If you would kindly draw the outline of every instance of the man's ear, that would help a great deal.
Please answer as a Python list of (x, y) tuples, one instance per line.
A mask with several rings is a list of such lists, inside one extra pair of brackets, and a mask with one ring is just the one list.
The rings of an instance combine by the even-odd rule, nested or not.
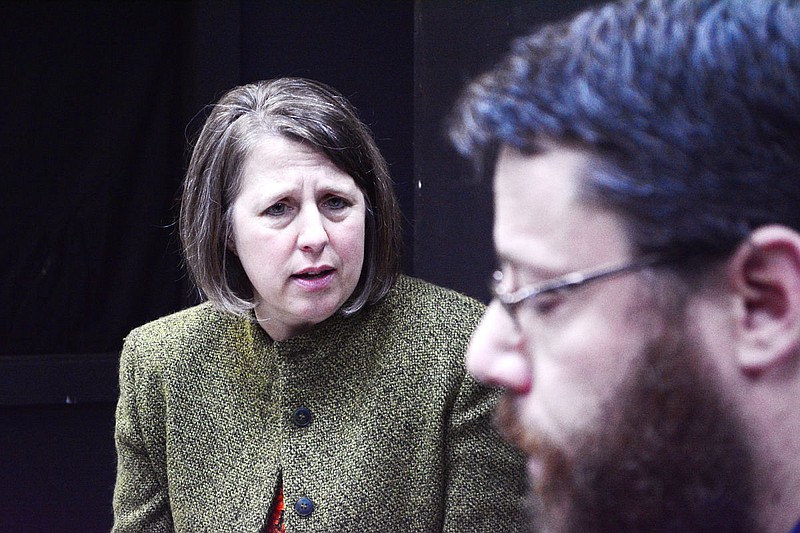
[(736, 355), (739, 366), (745, 372), (752, 375), (758, 375), (800, 354), (800, 234), (784, 226), (772, 225), (756, 229), (746, 241), (737, 248), (728, 266), (728, 272), (740, 311), (737, 317)]

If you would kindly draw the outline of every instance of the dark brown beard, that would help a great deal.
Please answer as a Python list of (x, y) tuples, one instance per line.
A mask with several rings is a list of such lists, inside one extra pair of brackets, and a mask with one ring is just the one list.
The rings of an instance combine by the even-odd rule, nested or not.
[(575, 453), (570, 454), (522, 427), (511, 401), (504, 397), (498, 406), (497, 419), (499, 430), (527, 455), (539, 458), (544, 466), (543, 479), (531, 480), (530, 511), (534, 531), (603, 532), (755, 532), (752, 504), (750, 452), (744, 441), (736, 418), (726, 409), (713, 383), (697, 365), (700, 354), (683, 346), (669, 348), (663, 343), (652, 347), (643, 355), (641, 365), (604, 410), (603, 417), (575, 441)]

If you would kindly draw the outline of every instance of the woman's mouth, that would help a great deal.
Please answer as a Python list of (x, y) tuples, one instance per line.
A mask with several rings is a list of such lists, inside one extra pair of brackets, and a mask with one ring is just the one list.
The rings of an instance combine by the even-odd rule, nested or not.
[(336, 270), (332, 268), (323, 268), (321, 269), (309, 269), (292, 275), (291, 278), (296, 281), (299, 285), (308, 290), (316, 291), (326, 288), (330, 283)]

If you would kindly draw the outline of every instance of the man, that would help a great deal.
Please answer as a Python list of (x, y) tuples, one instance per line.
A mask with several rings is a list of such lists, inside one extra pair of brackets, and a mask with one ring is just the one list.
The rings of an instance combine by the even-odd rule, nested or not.
[(505, 61), (467, 87), (455, 111), (450, 132), (456, 147), (481, 168), (494, 170), (495, 219), (494, 236), (500, 269), (494, 276), (495, 298), (473, 338), (467, 357), (469, 370), (484, 383), (503, 386), (508, 392), (498, 411), (501, 430), (528, 455), (533, 523), (540, 531), (790, 532), (800, 518), (800, 3), (790, 0), (644, 0), (600, 7), (517, 40)]

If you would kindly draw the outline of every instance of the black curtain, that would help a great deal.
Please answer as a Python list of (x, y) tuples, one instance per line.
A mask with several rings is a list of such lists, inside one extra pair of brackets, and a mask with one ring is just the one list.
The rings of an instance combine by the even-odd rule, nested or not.
[(47, 3), (3, 3), (2, 100), (4, 108), (0, 149), (6, 208), (3, 223), (2, 317), (0, 324), (1, 354), (86, 353), (117, 350), (126, 327), (149, 316), (170, 311), (181, 305), (181, 277), (172, 237), (171, 210), (180, 173), (183, 147), (181, 117), (181, 5), (169, 3)]

